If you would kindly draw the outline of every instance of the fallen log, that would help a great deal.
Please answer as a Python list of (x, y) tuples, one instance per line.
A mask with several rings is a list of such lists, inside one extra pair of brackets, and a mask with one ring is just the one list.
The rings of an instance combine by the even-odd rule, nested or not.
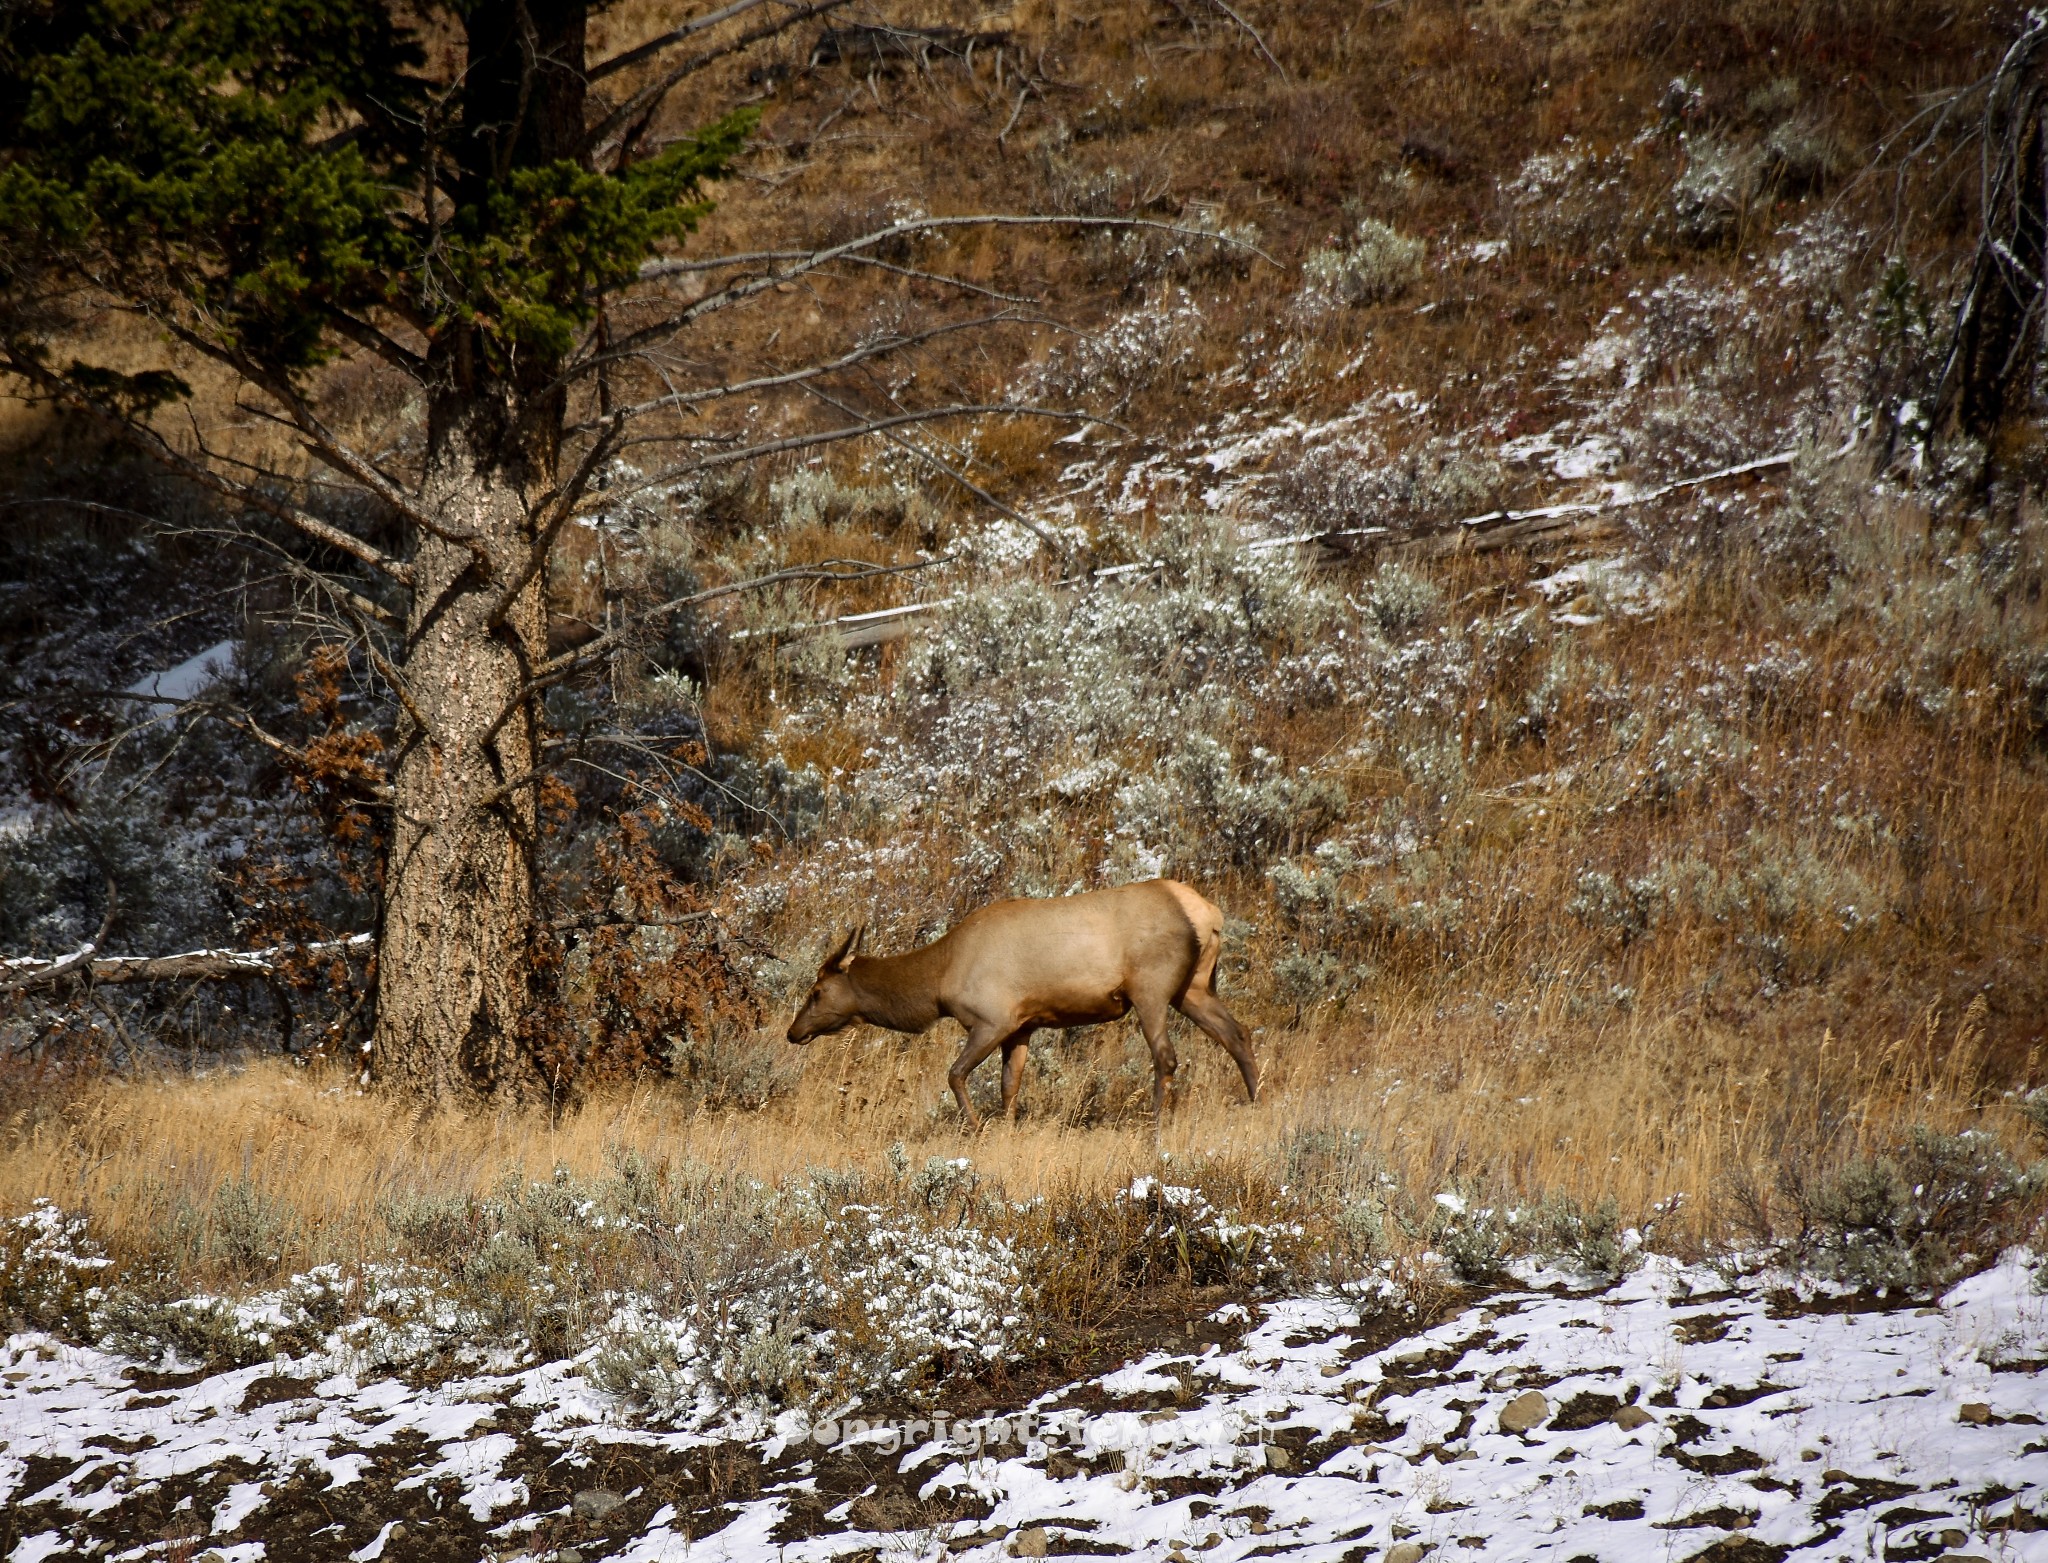
[(1245, 552), (1259, 553), (1287, 547), (1319, 545), (1349, 554), (1380, 549), (1438, 557), (1457, 553), (1490, 551), (1579, 529), (1586, 518), (1603, 516), (1658, 501), (1680, 491), (1792, 464), (1798, 452), (1788, 451), (1667, 483), (1653, 489), (1590, 501), (1569, 502), (1523, 510), (1498, 510), (1460, 519), (1441, 531), (1398, 537), (1391, 528), (1379, 526), (1335, 529), (1254, 540), (1245, 545)]
[[(1382, 552), (1405, 557), (1436, 558), (1563, 541), (1592, 542), (1613, 534), (1616, 512), (1655, 502), (1680, 491), (1793, 464), (1798, 452), (1786, 451), (1647, 489), (1594, 501), (1569, 502), (1523, 510), (1498, 510), (1458, 520), (1444, 530), (1403, 536), (1384, 526), (1331, 529), (1249, 541), (1243, 551), (1255, 554), (1295, 546), (1318, 546), (1346, 556)], [(788, 642), (836, 630), (847, 650), (906, 638), (919, 620), (961, 600), (957, 595), (942, 599), (767, 629), (736, 632), (734, 640), (770, 638)], [(1058, 586), (1077, 586), (1149, 573), (1164, 566), (1163, 559), (1107, 567), (1057, 581)], [(1834, 455), (1841, 456), (1853, 447), (1853, 439)]]
[(254, 951), (198, 950), (162, 956), (100, 956), (92, 942), (61, 958), (21, 957), (0, 959), (0, 995), (53, 985), (75, 978), (97, 985), (182, 980), (218, 980), (264, 978), (279, 974), (287, 960), (350, 953), (369, 953), (375, 936), (362, 932), (338, 940), (278, 945)]

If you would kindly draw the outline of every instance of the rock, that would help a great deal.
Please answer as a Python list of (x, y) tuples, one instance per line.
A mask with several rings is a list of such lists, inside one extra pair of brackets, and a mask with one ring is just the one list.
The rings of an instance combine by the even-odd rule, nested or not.
[(1286, 1449), (1277, 1445), (1266, 1445), (1265, 1450), (1265, 1463), (1267, 1469), (1275, 1471), (1287, 1471), (1291, 1465), (1291, 1457)]
[(1984, 1403), (1965, 1403), (1958, 1409), (1958, 1420), (1966, 1424), (1981, 1426), (1990, 1424), (1992, 1417), (1991, 1407)]
[(563, 1547), (545, 1555), (545, 1563), (583, 1563), (583, 1554), (579, 1549), (572, 1547)]
[(1024, 1558), (1045, 1558), (1048, 1551), (1048, 1536), (1043, 1526), (1033, 1526), (1017, 1531), (1011, 1540), (1008, 1549), (1009, 1556)]
[(1340, 1363), (1325, 1364), (1320, 1370), (1320, 1376), (1324, 1378), (1335, 1378), (1343, 1376), (1347, 1369), (1345, 1365)]
[(1426, 1552), (1425, 1546), (1412, 1541), (1398, 1543), (1389, 1549), (1385, 1555), (1385, 1563), (1420, 1563)]
[[(1501, 1432), (1519, 1435), (1525, 1434), (1539, 1426), (1549, 1417), (1550, 1410), (1549, 1404), (1542, 1392), (1531, 1390), (1509, 1401), (1500, 1411), (1498, 1421)], [(1390, 1556), (1388, 1563), (1394, 1563)]]
[(1817, 1462), (1822, 1458), (1821, 1451), (1809, 1449), (1801, 1452), (1800, 1459), (1807, 1463)]
[(1655, 1422), (1655, 1418), (1648, 1412), (1639, 1406), (1629, 1405), (1620, 1408), (1611, 1419), (1613, 1423), (1624, 1431), (1632, 1431)]
[(590, 1489), (577, 1492), (572, 1499), (571, 1509), (576, 1518), (587, 1521), (600, 1521), (627, 1501), (622, 1495), (603, 1489)]
[(1261, 1536), (1268, 1534), (1270, 1528), (1264, 1520), (1255, 1519), (1251, 1522), (1250, 1529), (1251, 1534)]
[(1941, 1532), (1938, 1539), (1942, 1546), (1952, 1551), (1964, 1545), (1968, 1539), (1967, 1532), (1955, 1529), (1947, 1529)]
[(1855, 1479), (1850, 1473), (1837, 1468), (1829, 1467), (1822, 1472), (1822, 1480), (1825, 1485), (1848, 1484), (1853, 1483)]

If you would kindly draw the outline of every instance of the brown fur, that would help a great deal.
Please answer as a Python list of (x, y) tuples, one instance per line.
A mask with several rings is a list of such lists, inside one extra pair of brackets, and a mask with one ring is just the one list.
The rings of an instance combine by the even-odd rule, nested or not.
[(932, 944), (896, 957), (869, 957), (856, 953), (865, 927), (855, 929), (826, 960), (787, 1037), (800, 1044), (860, 1021), (903, 1032), (919, 1033), (945, 1017), (967, 1028), (966, 1044), (949, 1072), (949, 1082), (968, 1122), (979, 1123), (966, 1088), (972, 1071), (997, 1048), (1003, 1055), (1003, 1111), (1013, 1117), (1030, 1036), (1037, 1028), (1094, 1025), (1136, 1012), (1154, 1063), (1154, 1114), (1163, 1113), (1178, 1062), (1166, 1032), (1166, 1009), (1177, 1008), (1226, 1049), (1237, 1064), (1251, 1100), (1257, 1100), (1258, 1072), (1248, 1037), (1214, 992), (1223, 921), (1221, 911), (1187, 885), (1157, 880), (1064, 898), (1002, 901), (977, 910)]

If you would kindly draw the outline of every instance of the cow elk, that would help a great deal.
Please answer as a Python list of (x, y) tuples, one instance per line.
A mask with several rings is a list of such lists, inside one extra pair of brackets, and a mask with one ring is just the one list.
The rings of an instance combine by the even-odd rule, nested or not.
[(1223, 921), (1218, 908), (1184, 883), (1156, 880), (1062, 898), (1005, 900), (979, 909), (930, 945), (892, 958), (858, 954), (865, 926), (855, 928), (828, 957), (787, 1035), (797, 1045), (861, 1022), (916, 1035), (947, 1017), (966, 1027), (966, 1043), (949, 1071), (949, 1083), (970, 1126), (981, 1123), (967, 1091), (971, 1072), (997, 1049), (1002, 1050), (1002, 1111), (1014, 1117), (1030, 1035), (1039, 1028), (1081, 1026), (1113, 1021), (1135, 1010), (1153, 1061), (1155, 1119), (1163, 1113), (1178, 1061), (1166, 1031), (1168, 1006), (1178, 1009), (1230, 1053), (1252, 1101), (1257, 1099), (1258, 1069), (1248, 1037), (1217, 996), (1214, 985)]

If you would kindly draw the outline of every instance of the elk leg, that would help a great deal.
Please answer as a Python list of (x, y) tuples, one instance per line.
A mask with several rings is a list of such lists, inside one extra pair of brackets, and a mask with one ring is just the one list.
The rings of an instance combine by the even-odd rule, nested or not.
[(1153, 1060), (1154, 1074), (1153, 1103), (1155, 1123), (1163, 1121), (1174, 1076), (1177, 1070), (1177, 1056), (1167, 1033), (1167, 1013), (1164, 1005), (1154, 1002), (1134, 1002), (1134, 1007)]
[(971, 1029), (966, 1043), (949, 1071), (948, 1080), (969, 1127), (978, 1129), (983, 1122), (971, 1103), (967, 1084), (972, 1071), (1005, 1041), (1009, 1033), (996, 1027), (984, 1025)]
[(1176, 1007), (1225, 1049), (1239, 1069), (1247, 1090), (1248, 1100), (1256, 1102), (1258, 1093), (1258, 1070), (1252, 1047), (1242, 1028), (1213, 991), (1203, 987), (1191, 987), (1177, 1002)]
[(1002, 1058), (1002, 1109), (1005, 1117), (1014, 1123), (1016, 1116), (1016, 1106), (1027, 1058), (1031, 1027), (1017, 1032), (1001, 1044)]

